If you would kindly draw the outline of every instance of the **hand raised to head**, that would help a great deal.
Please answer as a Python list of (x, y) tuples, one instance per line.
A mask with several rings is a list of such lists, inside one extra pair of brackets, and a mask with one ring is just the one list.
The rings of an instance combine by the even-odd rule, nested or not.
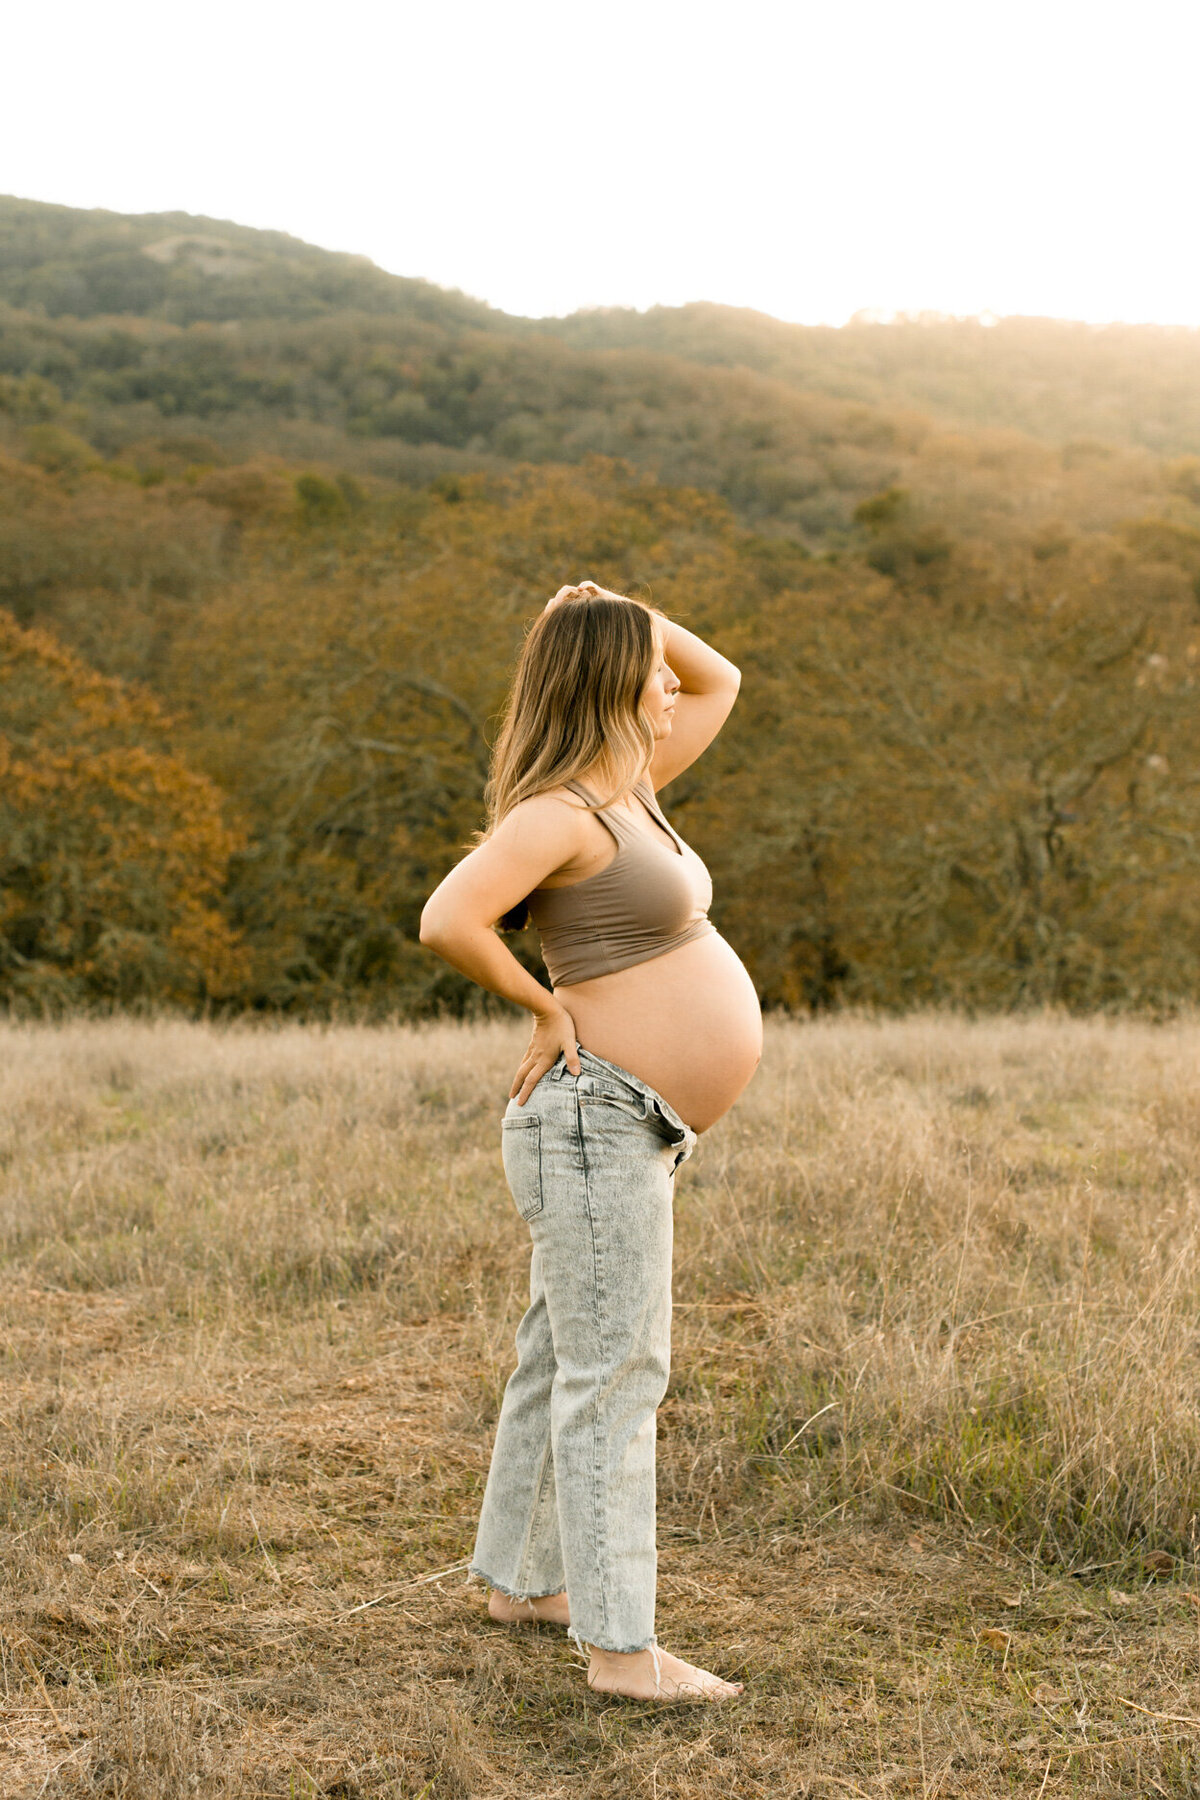
[(562, 601), (581, 597), (584, 593), (598, 595), (603, 591), (592, 581), (586, 580), (578, 584), (561, 587), (558, 591), (547, 603), (546, 610)]

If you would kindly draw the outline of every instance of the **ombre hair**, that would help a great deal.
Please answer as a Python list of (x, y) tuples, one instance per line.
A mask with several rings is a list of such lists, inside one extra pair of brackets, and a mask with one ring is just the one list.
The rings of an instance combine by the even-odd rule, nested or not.
[[(598, 798), (597, 807), (617, 802), (648, 768), (657, 739), (639, 698), (655, 667), (656, 651), (667, 616), (644, 602), (606, 591), (587, 581), (541, 612), (526, 634), (503, 711), (484, 794), (488, 825), (472, 839), (473, 847), (488, 839), (515, 805), (599, 765), (610, 773), (611, 792)], [(524, 900), (498, 921), (501, 931), (521, 930), (529, 920)]]

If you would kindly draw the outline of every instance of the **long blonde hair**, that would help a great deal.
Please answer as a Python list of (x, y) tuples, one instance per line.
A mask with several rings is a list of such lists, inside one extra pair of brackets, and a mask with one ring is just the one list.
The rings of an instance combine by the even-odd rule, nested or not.
[[(599, 765), (611, 773), (612, 791), (596, 802), (605, 807), (620, 799), (647, 769), (657, 740), (639, 698), (656, 665), (656, 621), (667, 617), (649, 604), (584, 583), (563, 593), (556, 603), (541, 612), (526, 634), (503, 710), (484, 794), (488, 825), (472, 836), (472, 848), (485, 841), (518, 803)], [(501, 931), (521, 930), (529, 918), (524, 900), (499, 921)]]

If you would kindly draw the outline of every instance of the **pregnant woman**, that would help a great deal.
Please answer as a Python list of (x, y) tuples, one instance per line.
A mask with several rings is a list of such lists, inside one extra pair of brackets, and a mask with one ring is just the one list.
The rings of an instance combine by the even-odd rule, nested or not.
[[(741, 678), (735, 665), (652, 607), (586, 583), (559, 591), (527, 633), (493, 756), (488, 792), (489, 829), (430, 897), (422, 913), (420, 940), (480, 984), (529, 1009), (535, 1022), (501, 1122), (505, 1177), (532, 1237), (530, 1305), (517, 1330), (518, 1363), (505, 1391), (470, 1571), (490, 1585), (489, 1611), (496, 1620), (556, 1620), (589, 1655), (588, 1686), (632, 1698), (724, 1700), (742, 1688), (662, 1650), (655, 1635), (655, 1419), (669, 1376), (674, 1173), (706, 1130), (730, 1108), (752, 1077), (762, 1052), (761, 1008), (746, 968), (706, 916), (713, 889), (705, 864), (668, 824), (655, 796), (711, 743), (732, 709)], [(529, 915), (538, 930), (552, 993), (514, 958), (494, 929), (520, 929)]]

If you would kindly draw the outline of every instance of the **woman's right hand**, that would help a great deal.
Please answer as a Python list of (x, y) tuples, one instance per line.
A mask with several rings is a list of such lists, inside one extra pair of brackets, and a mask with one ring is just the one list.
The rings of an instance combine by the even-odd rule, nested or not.
[(557, 1062), (560, 1052), (565, 1053), (568, 1068), (575, 1076), (581, 1073), (574, 1022), (565, 1008), (559, 1006), (549, 1013), (537, 1013), (529, 1046), (513, 1080), (509, 1098), (516, 1098), (519, 1105), (523, 1105), (542, 1076)]

